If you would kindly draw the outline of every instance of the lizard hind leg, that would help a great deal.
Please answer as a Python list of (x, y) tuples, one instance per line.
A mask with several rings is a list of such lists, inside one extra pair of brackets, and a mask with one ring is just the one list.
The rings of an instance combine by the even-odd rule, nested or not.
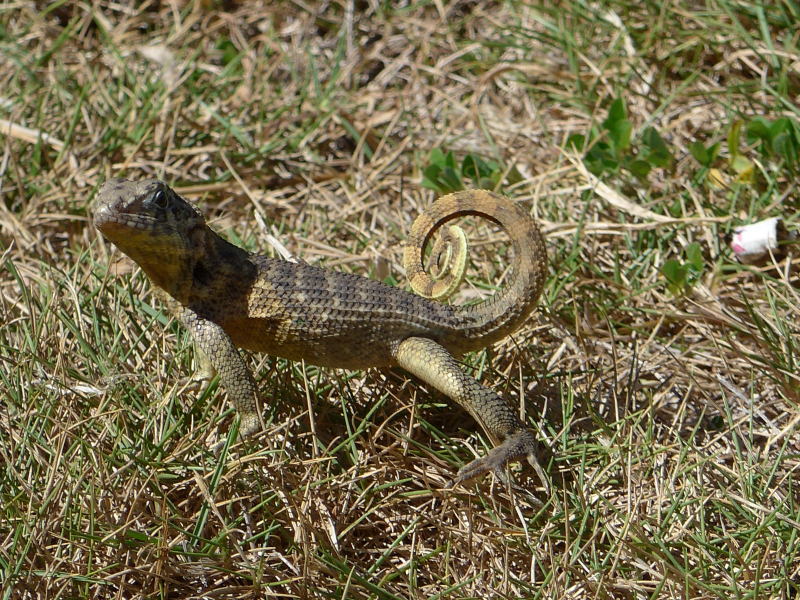
[(527, 429), (508, 404), (496, 393), (462, 371), (457, 362), (443, 347), (431, 339), (412, 337), (400, 342), (394, 357), (398, 365), (463, 406), (490, 436), (495, 444), (500, 443), (485, 456), (474, 460), (461, 469), (449, 487), (491, 471), (502, 483), (509, 484), (504, 468), (508, 461), (524, 457), (535, 469), (547, 488), (548, 484), (536, 457), (537, 440), (535, 435)]

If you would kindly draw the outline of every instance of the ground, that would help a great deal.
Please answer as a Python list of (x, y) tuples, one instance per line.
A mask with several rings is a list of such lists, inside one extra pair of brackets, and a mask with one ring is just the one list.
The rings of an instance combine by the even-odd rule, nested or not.
[[(391, 598), (796, 598), (800, 589), (800, 496), (794, 483), (800, 465), (797, 264), (791, 246), (753, 266), (739, 263), (728, 245), (735, 227), (777, 215), (794, 232), (798, 208), (800, 9), (792, 2), (631, 3), (442, 1), (415, 4), (371, 1), (309, 2), (0, 2), (0, 579), (4, 598), (280, 597)], [(512, 477), (544, 504), (485, 477), (453, 491), (442, 489), (458, 468), (491, 445), (466, 413), (397, 369), (362, 372), (325, 370), (260, 355), (249, 357), (264, 404), (265, 433), (218, 460), (209, 447), (228, 432), (233, 416), (219, 385), (199, 394), (183, 388), (194, 359), (187, 333), (161, 311), (143, 274), (92, 229), (90, 208), (99, 184), (111, 176), (163, 178), (199, 204), (215, 229), (235, 244), (269, 254), (264, 228), (306, 261), (404, 285), (403, 242), (414, 218), (440, 194), (458, 187), (494, 187), (531, 211), (547, 236), (552, 268), (540, 308), (524, 327), (501, 344), (464, 358), (464, 367), (520, 408), (541, 439), (548, 491), (527, 465), (511, 465)], [(452, 302), (466, 303), (502, 287), (511, 252), (503, 233), (478, 220), (466, 222), (471, 262), (467, 281)]]

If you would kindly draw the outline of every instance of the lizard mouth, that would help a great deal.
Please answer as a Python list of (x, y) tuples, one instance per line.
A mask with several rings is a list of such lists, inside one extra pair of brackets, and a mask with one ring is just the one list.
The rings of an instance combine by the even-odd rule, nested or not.
[(104, 203), (96, 208), (94, 212), (94, 226), (104, 234), (112, 233), (116, 231), (133, 230), (146, 230), (152, 227), (154, 219), (144, 215), (124, 212), (124, 209), (109, 203)]

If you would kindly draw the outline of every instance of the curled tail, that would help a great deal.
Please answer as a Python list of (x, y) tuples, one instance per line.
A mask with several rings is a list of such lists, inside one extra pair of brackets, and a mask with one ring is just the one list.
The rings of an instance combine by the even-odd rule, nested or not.
[(455, 308), (457, 327), (464, 339), (458, 350), (462, 352), (483, 347), (506, 336), (519, 327), (534, 309), (543, 289), (547, 271), (547, 253), (543, 238), (534, 219), (519, 205), (499, 194), (483, 190), (469, 190), (455, 193), (442, 197), (416, 219), (409, 234), (404, 257), (404, 267), (414, 290), (419, 294), (428, 297), (436, 297), (436, 290), (446, 284), (432, 278), (425, 272), (422, 261), (427, 243), (435, 231), (446, 222), (459, 217), (473, 215), (488, 219), (498, 224), (511, 239), (514, 249), (512, 273), (503, 289), (490, 298), (474, 304)]

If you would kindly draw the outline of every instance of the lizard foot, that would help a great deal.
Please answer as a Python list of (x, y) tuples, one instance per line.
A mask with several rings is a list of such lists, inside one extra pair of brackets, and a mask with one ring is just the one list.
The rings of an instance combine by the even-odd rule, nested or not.
[(201, 394), (210, 386), (212, 380), (207, 379), (203, 377), (200, 378), (193, 376), (181, 378), (178, 382), (178, 389), (183, 391), (194, 392)]
[[(238, 440), (242, 441), (250, 437), (261, 429), (261, 421), (257, 412), (249, 412), (240, 414), (238, 436)], [(213, 445), (211, 449), (215, 456), (218, 457), (225, 446), (228, 442), (228, 436)]]
[(494, 448), (485, 456), (474, 460), (460, 469), (456, 477), (447, 484), (446, 488), (452, 488), (469, 480), (491, 471), (497, 479), (506, 486), (521, 489), (510, 481), (505, 471), (505, 466), (508, 461), (518, 458), (525, 457), (537, 473), (548, 495), (550, 488), (547, 478), (537, 458), (536, 453), (537, 440), (532, 432), (525, 430), (521, 430), (509, 435), (502, 444)]

